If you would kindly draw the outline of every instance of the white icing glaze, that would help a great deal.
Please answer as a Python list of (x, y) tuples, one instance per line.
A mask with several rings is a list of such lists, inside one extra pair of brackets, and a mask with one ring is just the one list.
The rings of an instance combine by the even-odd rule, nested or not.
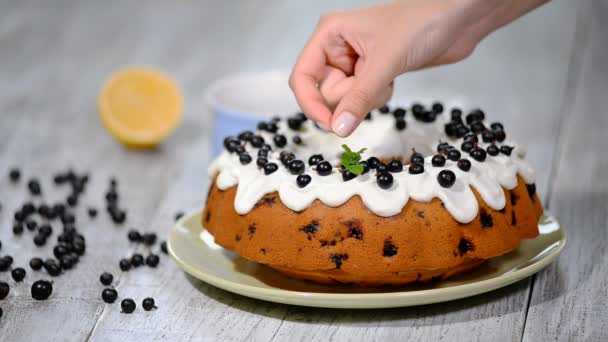
[[(224, 151), (214, 160), (209, 168), (209, 176), (216, 179), (217, 187), (222, 190), (238, 185), (234, 206), (237, 213), (247, 214), (265, 194), (277, 191), (283, 204), (294, 211), (300, 211), (308, 208), (316, 198), (332, 208), (341, 205), (357, 194), (374, 214), (386, 217), (398, 214), (410, 198), (420, 202), (430, 202), (435, 196), (443, 201), (445, 207), (458, 222), (467, 223), (475, 218), (479, 209), (479, 205), (471, 187), (476, 190), (488, 206), (496, 210), (504, 208), (506, 200), (503, 188), (512, 189), (516, 186), (518, 173), (526, 183), (534, 183), (534, 170), (524, 162), (525, 148), (510, 141), (505, 141), (501, 144), (515, 147), (510, 157), (503, 154), (488, 156), (484, 162), (478, 162), (462, 151), (462, 158), (467, 158), (471, 163), (471, 170), (466, 172), (459, 169), (456, 162), (447, 160), (444, 167), (432, 167), (431, 160), (439, 141), (447, 141), (459, 150), (463, 139), (449, 139), (443, 132), (443, 127), (449, 114), (440, 115), (434, 123), (424, 123), (416, 120), (410, 114), (406, 115), (407, 129), (400, 131), (394, 128), (395, 120), (392, 115), (374, 112), (372, 120), (363, 122), (353, 135), (344, 139), (317, 129), (309, 120), (303, 123), (301, 131), (294, 131), (288, 128), (284, 119), (278, 123), (280, 133), (285, 135), (290, 143), (286, 146), (298, 157), (306, 163), (306, 173), (312, 177), (312, 181), (302, 189), (296, 185), (296, 177), (279, 162), (279, 153), (276, 149), (269, 154), (268, 160), (279, 165), (279, 170), (267, 176), (256, 164), (258, 149), (246, 144), (246, 149), (254, 160), (246, 165), (242, 165), (237, 154)], [(342, 152), (341, 144), (346, 144), (354, 150), (366, 147), (362, 161), (372, 156), (382, 159), (404, 156), (408, 159), (413, 148), (425, 156), (424, 172), (420, 174), (409, 174), (407, 164), (402, 172), (392, 173), (394, 180), (390, 189), (382, 189), (377, 185), (374, 169), (345, 183), (337, 167), (327, 176), (320, 176), (308, 163), (309, 155), (320, 153), (336, 167), (339, 163), (339, 158)], [(449, 188), (442, 187), (437, 180), (438, 172), (446, 169), (452, 170), (456, 176), (456, 182)], [(272, 146), (272, 134), (267, 132), (257, 132)], [(297, 134), (303, 139), (304, 145), (291, 144), (292, 137)], [(489, 144), (480, 140), (479, 147), (486, 149)]]

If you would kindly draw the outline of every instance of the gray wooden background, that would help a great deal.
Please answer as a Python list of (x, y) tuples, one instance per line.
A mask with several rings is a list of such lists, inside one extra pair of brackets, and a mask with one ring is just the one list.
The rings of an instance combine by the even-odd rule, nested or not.
[[(529, 159), (538, 171), (538, 189), (548, 210), (556, 214), (568, 231), (569, 244), (558, 261), (537, 275), (497, 291), (457, 301), (420, 307), (366, 311), (313, 309), (262, 302), (225, 292), (188, 277), (166, 256), (158, 269), (141, 268), (127, 273), (119, 273), (116, 260), (142, 248), (129, 245), (125, 237), (128, 226), (165, 235), (176, 212), (202, 206), (208, 180), (206, 176), (211, 119), (201, 99), (204, 88), (213, 80), (231, 72), (290, 67), (321, 13), (357, 5), (351, 1), (175, 1), (0, 1), (0, 204), (0, 239), (3, 243), (1, 254), (13, 254), (17, 265), (26, 265), (31, 254), (50, 256), (50, 247), (36, 249), (30, 237), (14, 238), (11, 232), (13, 209), (28, 197), (24, 188), (11, 185), (4, 174), (12, 165), (22, 168), (25, 177), (41, 177), (47, 198), (67, 195), (51, 193), (50, 174), (70, 167), (91, 173), (92, 180), (78, 214), (79, 227), (87, 237), (88, 251), (76, 269), (55, 280), (55, 293), (47, 302), (34, 302), (29, 295), (29, 285), (41, 276), (29, 271), (25, 285), (12, 285), (10, 297), (0, 302), (5, 314), (0, 320), (0, 341), (153, 341), (158, 340), (313, 341), (425, 341), (429, 340), (486, 341), (608, 340), (608, 252), (606, 248), (608, 212), (608, 114), (608, 2), (600, 0), (555, 1), (486, 39), (467, 62), (403, 76), (397, 83), (396, 98), (463, 96), (485, 109), (491, 118), (499, 118), (529, 149)], [(114, 70), (126, 64), (151, 64), (176, 76), (186, 95), (185, 121), (173, 136), (157, 151), (135, 152), (120, 147), (102, 128), (96, 114), (96, 96), (103, 80)], [(106, 269), (115, 273), (120, 298), (154, 296), (160, 309), (153, 312), (138, 310), (132, 315), (120, 314), (119, 304), (108, 305), (101, 302), (98, 275)], [(116, 228), (104, 213), (92, 222), (81, 208), (91, 205), (104, 209), (103, 194), (110, 176), (118, 177), (123, 203), (128, 209), (128, 225)], [(7, 280), (10, 274), (2, 273), (0, 279)]]

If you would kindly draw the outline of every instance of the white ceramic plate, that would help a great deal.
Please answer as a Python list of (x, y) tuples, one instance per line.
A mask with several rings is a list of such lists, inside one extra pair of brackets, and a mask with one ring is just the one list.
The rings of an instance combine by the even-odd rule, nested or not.
[(246, 296), (274, 302), (304, 306), (334, 308), (349, 308), (354, 309), (400, 307), (436, 303), (472, 296), (506, 286), (538, 272), (554, 260), (564, 248), (566, 241), (565, 233), (555, 218), (547, 215), (543, 216), (539, 225), (540, 236), (532, 240), (524, 240), (517, 249), (507, 254), (490, 260), (473, 272), (430, 284), (419, 284), (396, 288), (381, 288), (369, 289), (346, 286), (325, 286), (289, 278), (265, 266), (244, 259), (214, 243), (211, 235), (201, 227), (201, 212), (197, 211), (185, 216), (177, 222), (171, 231), (168, 242), (169, 252), (183, 269), (193, 276), (219, 288)]

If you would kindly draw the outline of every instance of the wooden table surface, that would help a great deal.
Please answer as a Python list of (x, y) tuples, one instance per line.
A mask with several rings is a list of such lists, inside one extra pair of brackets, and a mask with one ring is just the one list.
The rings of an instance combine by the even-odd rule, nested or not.
[[(156, 232), (164, 239), (177, 211), (202, 207), (207, 186), (211, 119), (202, 100), (203, 89), (213, 80), (231, 72), (290, 67), (321, 13), (354, 6), (353, 1), (250, 1), (241, 3), (201, 1), (0, 1), (0, 174), (15, 165), (24, 172), (21, 186), (12, 185), (6, 176), (0, 175), (0, 255), (10, 254), (29, 271), (24, 284), (14, 284), (8, 272), (0, 273), (0, 279), (11, 283), (11, 294), (0, 303), (4, 313), (0, 321), (0, 341), (123, 341), (182, 340), (399, 341), (410, 340), (487, 341), (608, 340), (608, 252), (606, 248), (608, 213), (608, 115), (605, 108), (608, 103), (608, 2), (600, 0), (554, 1), (488, 38), (467, 61), (451, 66), (405, 75), (398, 81), (395, 97), (406, 101), (457, 96), (484, 108), (491, 118), (501, 120), (529, 149), (528, 159), (537, 170), (537, 187), (546, 207), (559, 218), (568, 233), (568, 245), (557, 261), (538, 274), (500, 290), (452, 302), (417, 307), (382, 310), (330, 310), (289, 306), (254, 300), (220, 290), (187, 276), (168, 256), (163, 255), (158, 269), (143, 268), (123, 273), (118, 270), (118, 260), (144, 248), (127, 243), (126, 232), (129, 227)], [(182, 86), (186, 98), (185, 119), (175, 135), (156, 151), (136, 152), (124, 149), (104, 131), (96, 114), (96, 96), (103, 80), (114, 70), (126, 64), (150, 64), (172, 73)], [(35, 273), (26, 266), (31, 255), (51, 256), (52, 243), (36, 249), (28, 232), (21, 237), (12, 236), (12, 212), (30, 197), (22, 183), (31, 177), (41, 178), (45, 200), (63, 199), (67, 194), (52, 188), (51, 175), (69, 167), (91, 174), (91, 181), (77, 211), (77, 225), (87, 239), (87, 252), (75, 269), (53, 279), (55, 290), (49, 301), (32, 301), (28, 288), (34, 280), (49, 277), (43, 272)], [(154, 296), (159, 307), (155, 312), (145, 312), (140, 308), (132, 315), (121, 314), (119, 304), (103, 304), (98, 276), (105, 269), (115, 274), (119, 298), (132, 297), (140, 304), (143, 297)], [(118, 178), (122, 204), (128, 208), (128, 221), (123, 227), (114, 225), (105, 214), (103, 196), (111, 176)], [(100, 208), (100, 216), (94, 221), (85, 214), (87, 205)]]

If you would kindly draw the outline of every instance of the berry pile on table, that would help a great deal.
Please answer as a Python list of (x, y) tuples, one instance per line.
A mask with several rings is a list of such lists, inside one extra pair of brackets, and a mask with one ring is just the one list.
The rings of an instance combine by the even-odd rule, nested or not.
[[(70, 170), (54, 174), (52, 181), (55, 185), (53, 189), (44, 189), (38, 178), (30, 178), (25, 183), (28, 193), (28, 198), (11, 212), (13, 237), (0, 242), (0, 303), (10, 295), (11, 287), (28, 286), (28, 272), (14, 260), (13, 256), (2, 253), (3, 244), (7, 246), (29, 235), (33, 243), (30, 253), (29, 266), (32, 272), (29, 276), (37, 278), (30, 286), (31, 299), (40, 300), (48, 300), (54, 292), (67, 291), (54, 285), (52, 278), (59, 277), (68, 272), (76, 272), (79, 261), (86, 256), (87, 246), (86, 239), (76, 220), (75, 214), (91, 177), (85, 173), (80, 174)], [(117, 260), (116, 265), (124, 272), (143, 266), (156, 269), (160, 262), (160, 253), (168, 254), (166, 241), (160, 242), (157, 247), (158, 238), (156, 234), (151, 232), (142, 232), (131, 228), (127, 233), (127, 240), (132, 244), (142, 244), (147, 252), (145, 256), (140, 253), (135, 253), (130, 257)], [(104, 195), (107, 215), (116, 226), (123, 226), (127, 220), (127, 212), (119, 203), (120, 198), (117, 179), (111, 177)], [(101, 291), (100, 299), (109, 304), (114, 303), (119, 297), (118, 291), (112, 286), (115, 280), (111, 272), (103, 271), (100, 276), (100, 281), (104, 287)], [(19, 190), (23, 184), (21, 170), (13, 168), (8, 171), (8, 178), (14, 191)], [(122, 298), (121, 303), (121, 312), (129, 314), (134, 312), (137, 306), (133, 298)], [(64, 200), (51, 203), (44, 198), (46, 192), (58, 194), (67, 188), (68, 194)], [(146, 312), (157, 308), (154, 298), (147, 297), (142, 300), (142, 307)], [(52, 249), (52, 256), (42, 257), (40, 249), (52, 241), (56, 235), (56, 242)], [(98, 216), (97, 208), (90, 206), (84, 209), (89, 220), (96, 220)], [(9, 284), (10, 280), (2, 275), (10, 273), (13, 284)], [(184, 214), (179, 211), (175, 216), (176, 221)], [(0, 306), (0, 320), (4, 311)], [(3, 208), (0, 202), (0, 211), (10, 209)], [(48, 278), (42, 279), (44, 273)], [(158, 252), (153, 251), (158, 248)]]

